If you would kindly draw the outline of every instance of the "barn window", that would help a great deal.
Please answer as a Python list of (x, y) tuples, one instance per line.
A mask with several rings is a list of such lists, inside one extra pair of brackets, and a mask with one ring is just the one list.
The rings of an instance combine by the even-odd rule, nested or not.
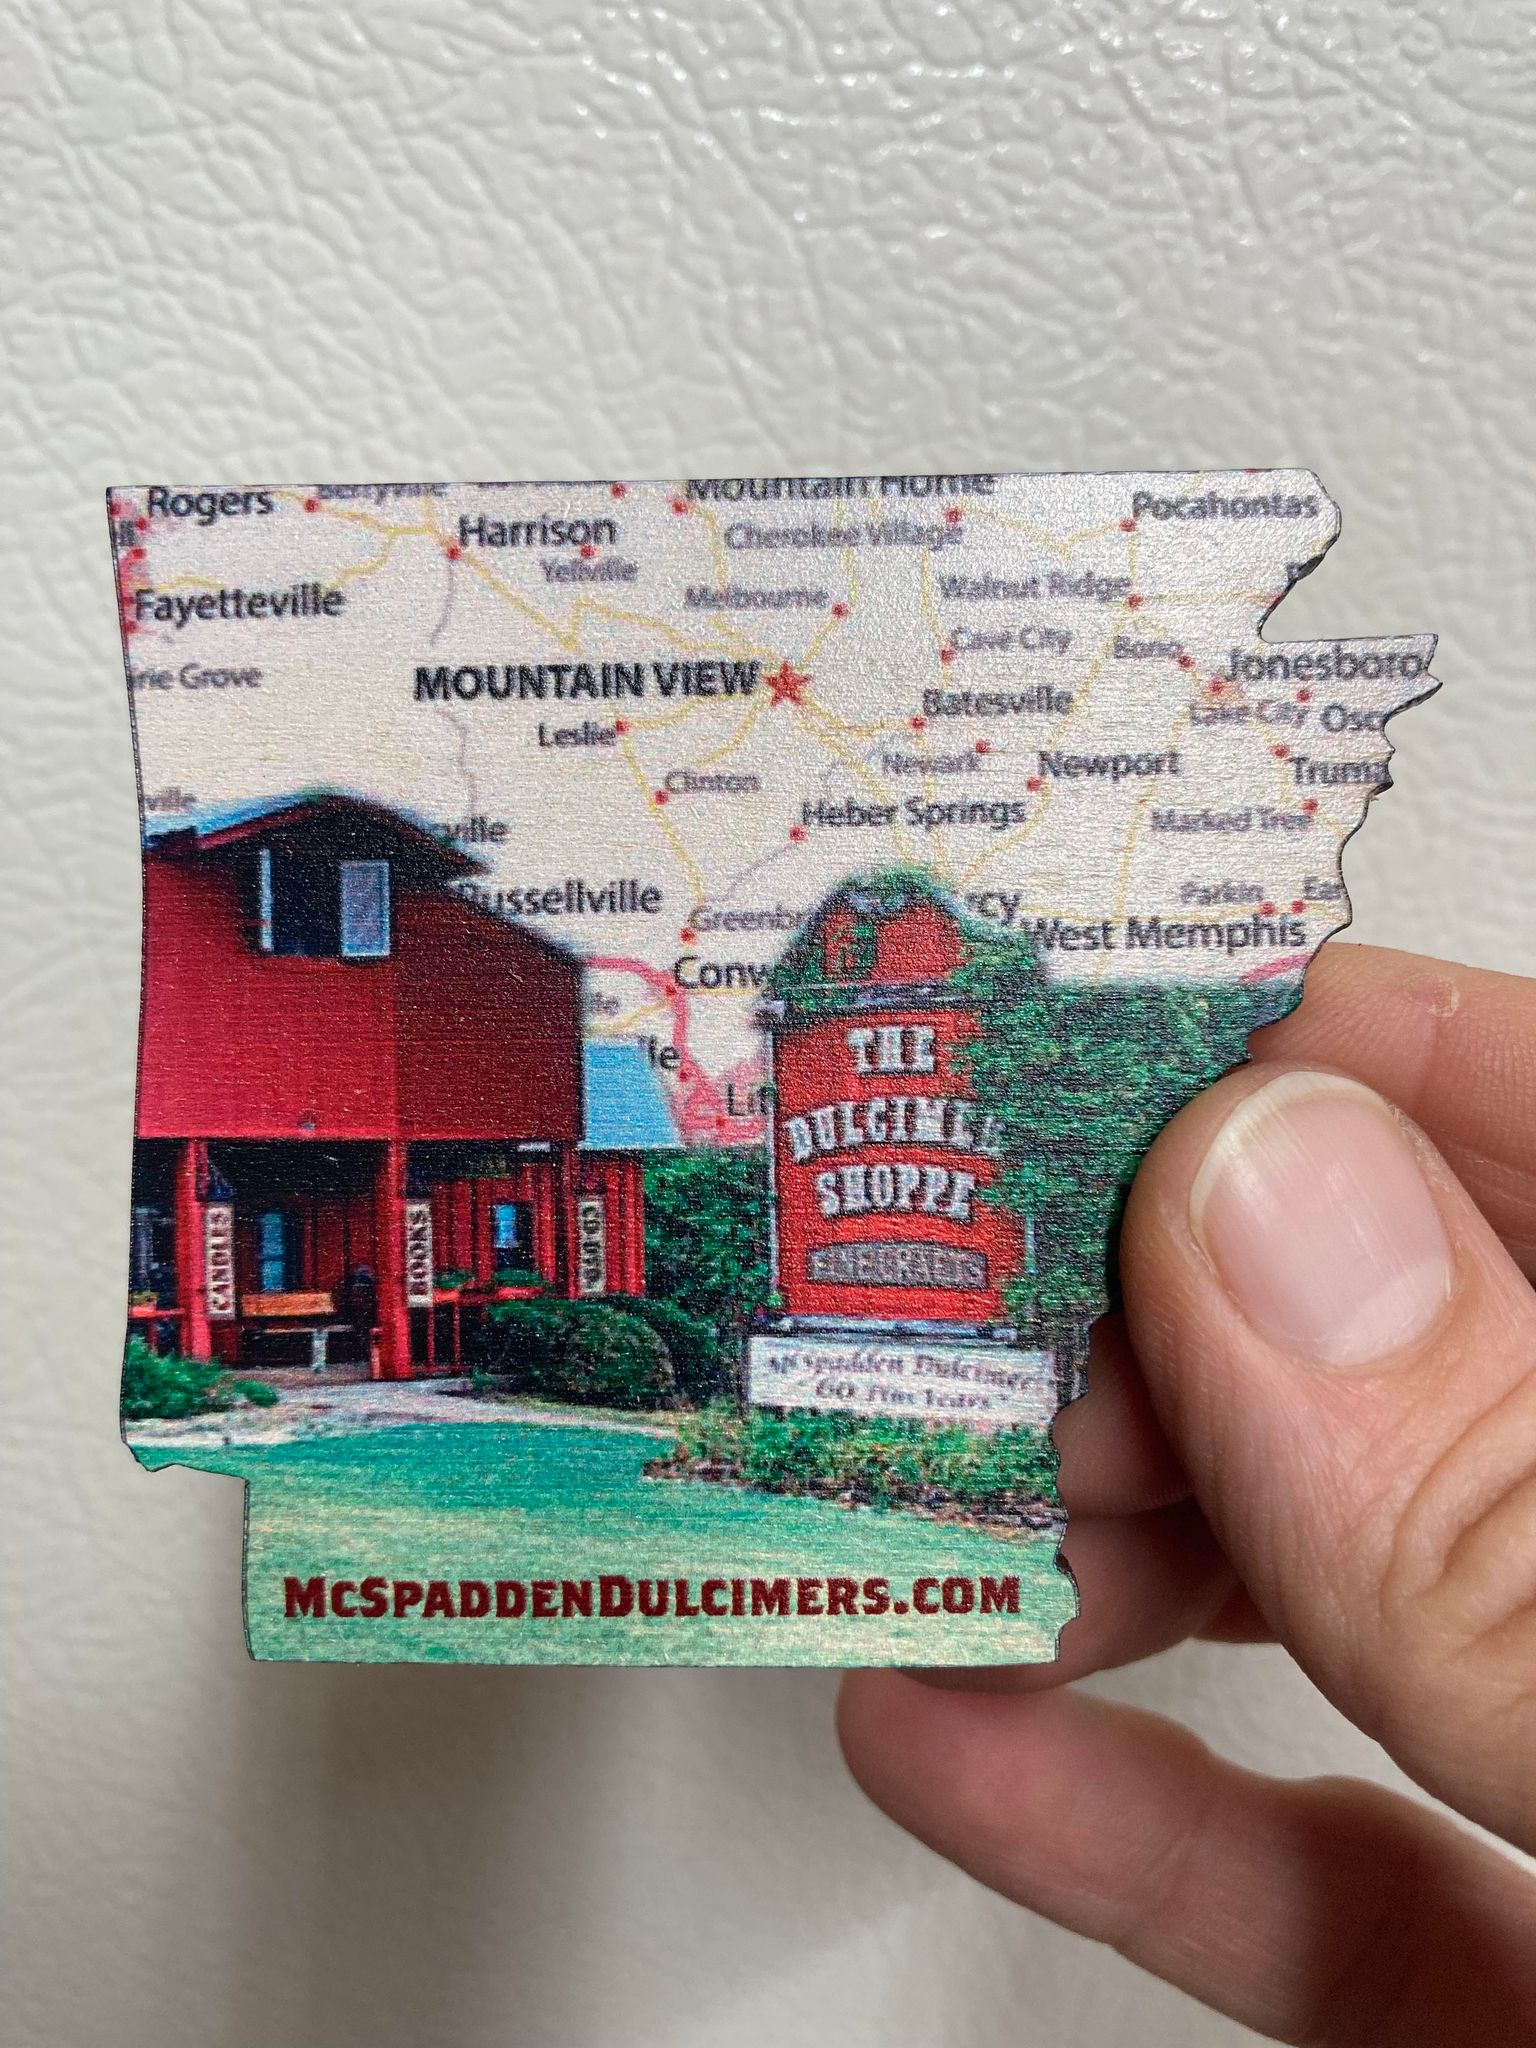
[(390, 950), (390, 914), (389, 863), (384, 860), (345, 860), (339, 863), (340, 949), (342, 957), (365, 959), (388, 957)]
[(391, 950), (391, 907), (389, 863), (385, 860), (340, 860), (277, 843), (257, 849), (254, 927), (259, 950), (279, 956), (369, 960), (388, 957)]
[(532, 1269), (532, 1206), (528, 1203), (498, 1201), (491, 1205), (492, 1262), (495, 1270), (526, 1271)]
[(257, 1246), (259, 1291), (263, 1293), (281, 1293), (293, 1290), (298, 1282), (298, 1233), (296, 1219), (290, 1211), (271, 1209), (260, 1214), (257, 1220)]

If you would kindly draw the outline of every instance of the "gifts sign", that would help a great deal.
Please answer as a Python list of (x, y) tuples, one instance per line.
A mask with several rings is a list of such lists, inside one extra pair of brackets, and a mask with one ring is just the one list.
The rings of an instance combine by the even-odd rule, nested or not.
[[(1432, 690), (1430, 636), (1291, 642), (1263, 638), (1265, 617), (1330, 545), (1338, 515), (1315, 476), (1294, 471), (1117, 476), (865, 475), (570, 483), (131, 487), (109, 505), (144, 822), (145, 973), (134, 1218), (134, 1380), (218, 1373), (207, 1418), (136, 1396), (130, 1440), (140, 1460), (230, 1470), (255, 1488), (246, 1568), (250, 1638), (258, 1656), (617, 1662), (993, 1662), (1048, 1658), (1075, 1596), (1060, 1572), (1051, 1419), (1077, 1393), (1125, 1187), (1157, 1129), (1295, 1003), (1315, 949), (1348, 920), (1340, 853), (1389, 776), (1388, 717)], [(910, 1590), (934, 1572), (977, 1591), (932, 1616)]]

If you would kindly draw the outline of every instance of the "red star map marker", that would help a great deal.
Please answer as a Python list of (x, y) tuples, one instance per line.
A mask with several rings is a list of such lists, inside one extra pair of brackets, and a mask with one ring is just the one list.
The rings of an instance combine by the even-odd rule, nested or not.
[(786, 657), (779, 669), (765, 677), (771, 692), (771, 704), (789, 703), (797, 706), (803, 703), (805, 691), (811, 680), (809, 674), (795, 670)]

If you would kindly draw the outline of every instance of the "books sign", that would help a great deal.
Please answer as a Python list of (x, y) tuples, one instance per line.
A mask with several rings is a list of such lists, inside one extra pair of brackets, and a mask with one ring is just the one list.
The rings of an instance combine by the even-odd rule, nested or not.
[(427, 1199), (407, 1200), (404, 1206), (406, 1303), (408, 1307), (431, 1307), (433, 1302), (434, 1274), (431, 1203)]

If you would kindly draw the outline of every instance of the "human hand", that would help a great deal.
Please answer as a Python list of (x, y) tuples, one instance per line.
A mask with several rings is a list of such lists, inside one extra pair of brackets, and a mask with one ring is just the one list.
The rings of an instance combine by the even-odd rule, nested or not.
[(1536, 1207), (1536, 982), (1339, 944), (1318, 957), (1299, 1011), (1255, 1037), (1254, 1060), (1183, 1109), (1157, 1141), (1135, 1181), (1122, 1242), (1125, 1312), (1095, 1330), (1087, 1397), (1060, 1418), (1061, 1483), (1082, 1610), (1052, 1667), (923, 1675), (861, 1670), (844, 1680), (839, 1731), (854, 1777), (893, 1818), (994, 1889), (1120, 1952), (1260, 2032), (1325, 2048), (1536, 2041), (1536, 1883), (1512, 1860), (1414, 1802), (1349, 1779), (1281, 1782), (1226, 1764), (1172, 1722), (1073, 1692), (1068, 1682), (1193, 1637), (1282, 1643), (1326, 1695), (1436, 1797), (1525, 1851), (1536, 1852)]

